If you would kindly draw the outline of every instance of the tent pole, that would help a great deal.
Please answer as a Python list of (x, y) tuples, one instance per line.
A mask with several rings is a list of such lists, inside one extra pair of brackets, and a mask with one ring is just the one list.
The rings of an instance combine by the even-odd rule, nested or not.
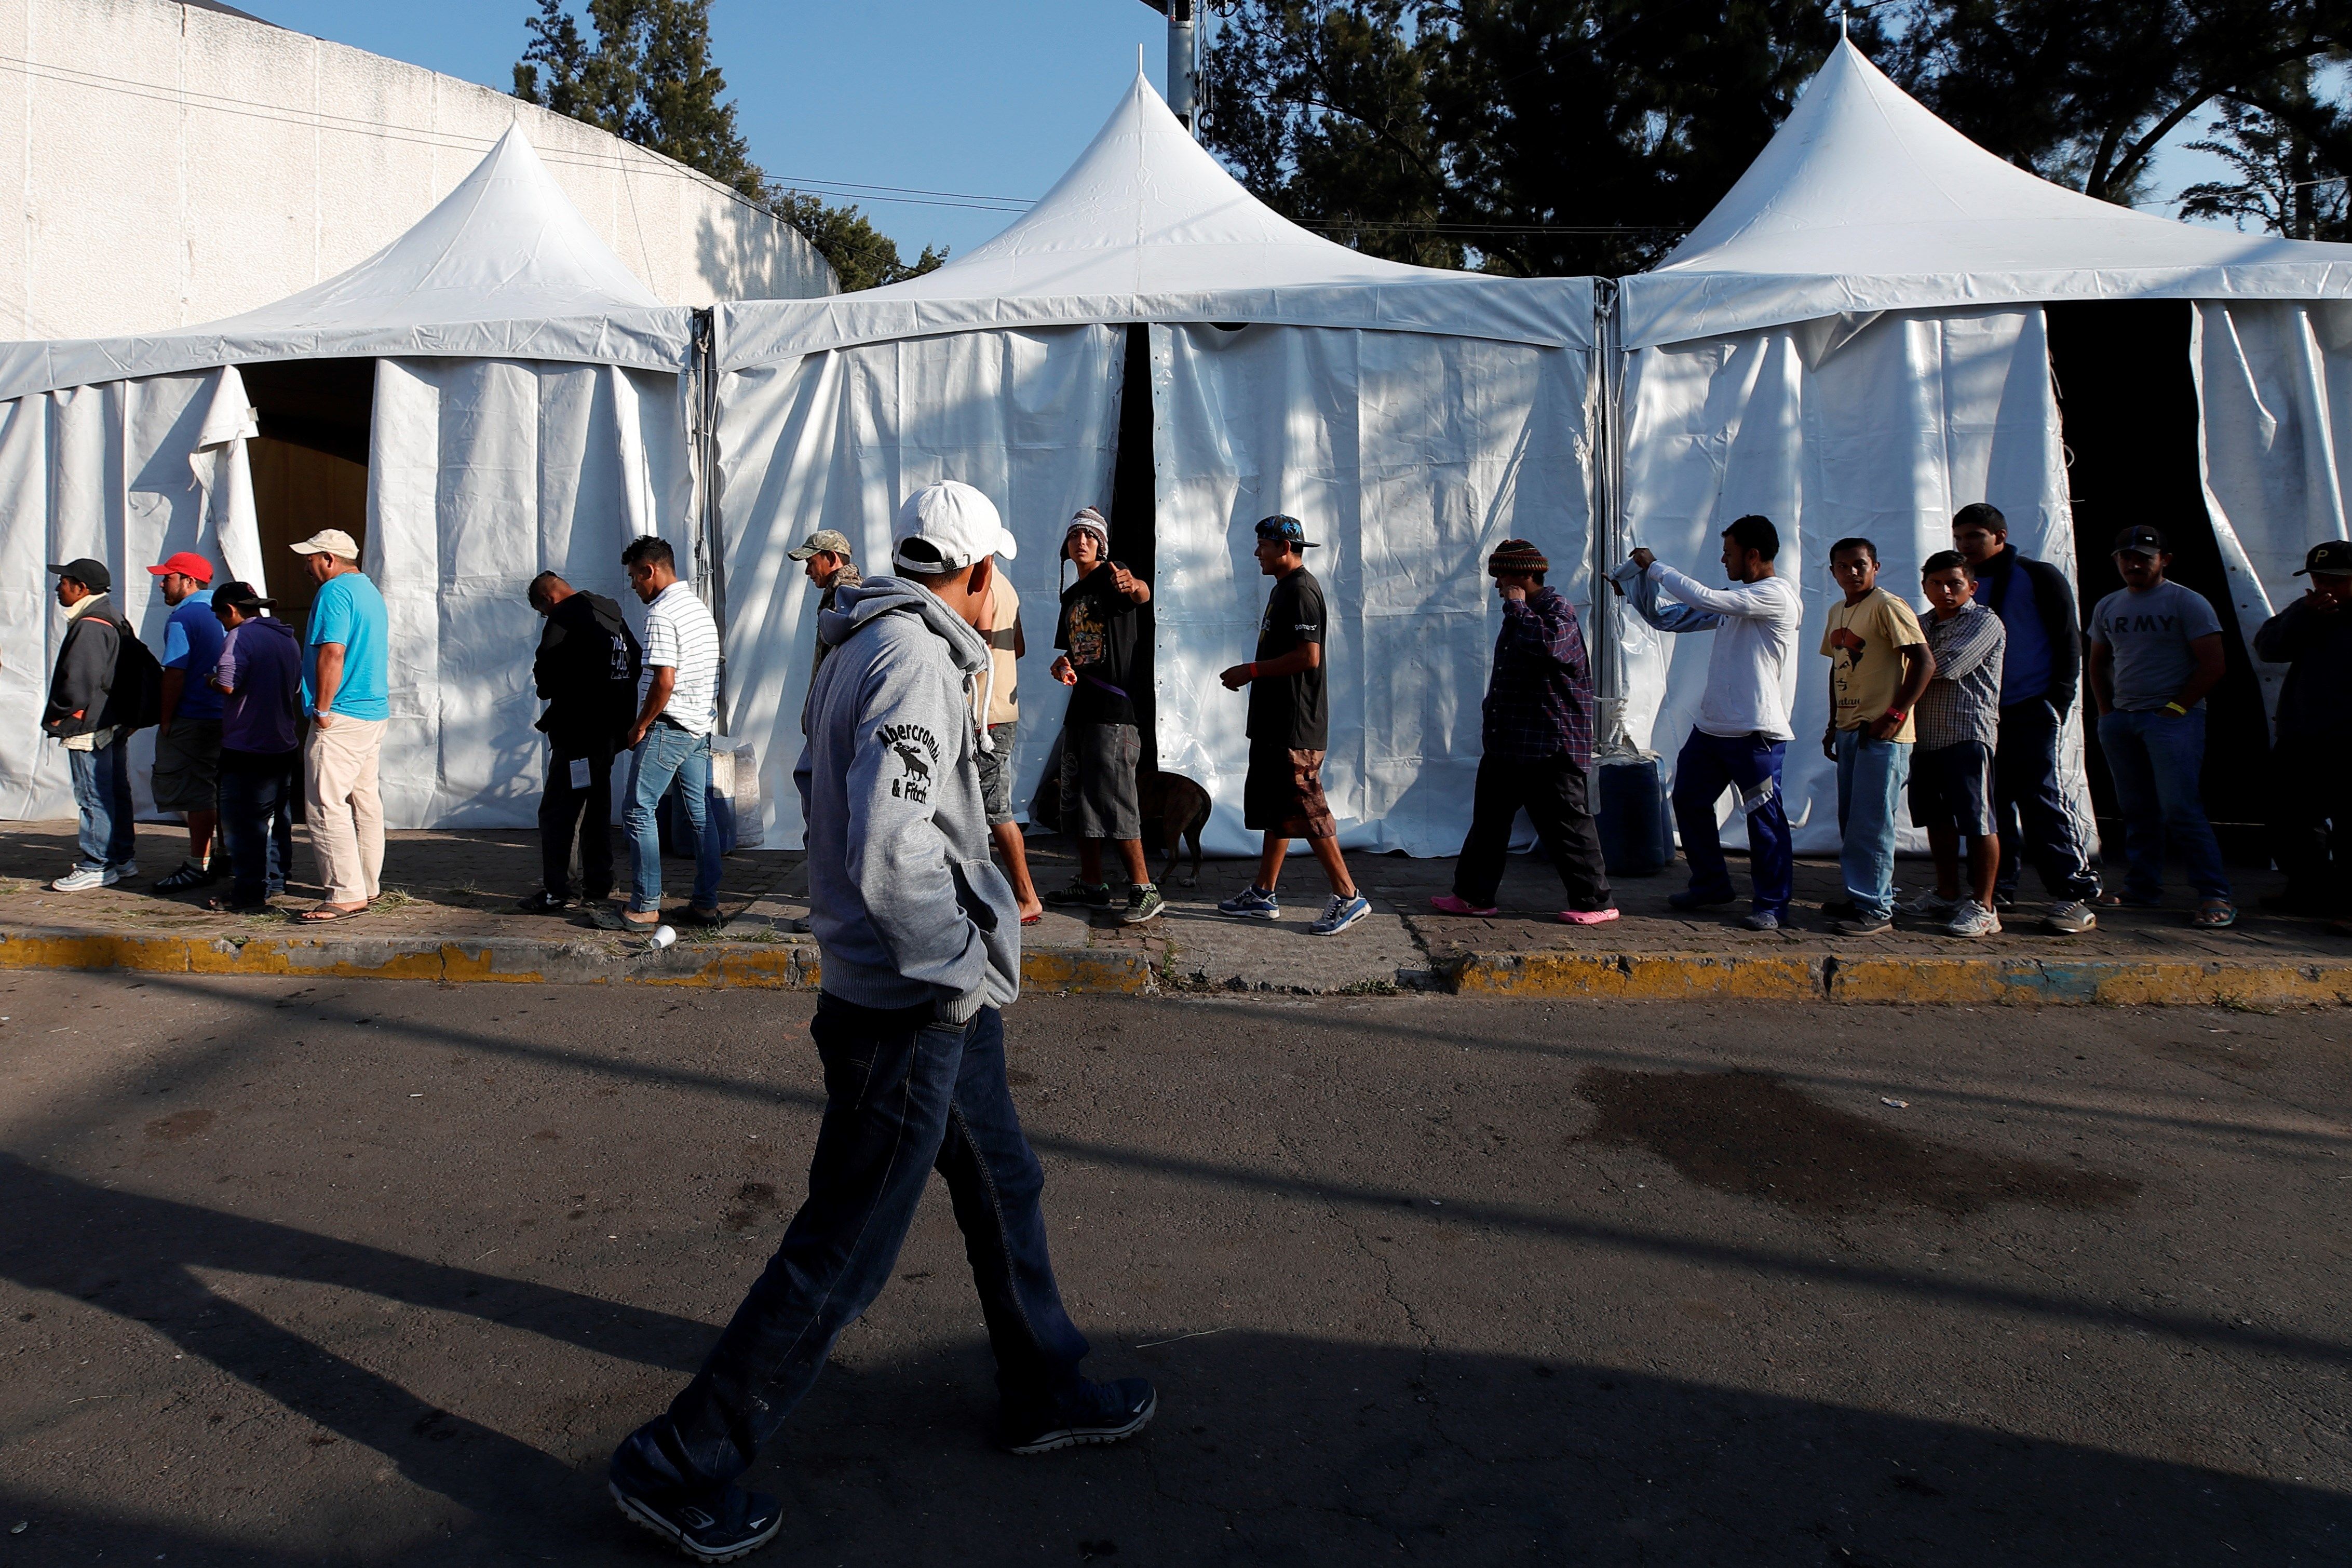
[(1591, 651), (1595, 675), (1597, 754), (1603, 759), (1636, 754), (1623, 723), (1629, 691), (1617, 592), (1606, 574), (1624, 554), (1622, 380), (1625, 356), (1620, 345), (1616, 280), (1605, 278), (1595, 280), (1592, 371), (1588, 399), (1592, 432), (1591, 606)]
[(718, 379), (715, 363), (715, 312), (708, 307), (693, 311), (694, 337), (686, 380), (690, 458), (693, 467), (693, 561), (696, 586), (716, 622), (722, 651), (715, 689), (720, 735), (730, 733), (727, 659), (728, 612), (720, 524), (716, 435)]

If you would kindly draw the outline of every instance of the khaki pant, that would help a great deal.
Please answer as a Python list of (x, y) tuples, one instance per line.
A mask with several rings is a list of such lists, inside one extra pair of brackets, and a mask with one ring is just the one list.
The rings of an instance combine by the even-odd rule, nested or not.
[(387, 721), (365, 721), (337, 715), (328, 728), (312, 728), (305, 760), (306, 806), (310, 838), (327, 902), (341, 905), (365, 904), (378, 896), (384, 847), (383, 816), (378, 789), (379, 752)]

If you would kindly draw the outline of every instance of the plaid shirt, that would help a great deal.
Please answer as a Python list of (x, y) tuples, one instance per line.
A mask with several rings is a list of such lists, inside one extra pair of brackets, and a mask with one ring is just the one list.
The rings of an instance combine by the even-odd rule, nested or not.
[(1931, 612), (1921, 618), (1928, 647), (1937, 666), (1936, 674), (1914, 710), (1916, 743), (1922, 752), (1973, 741), (1991, 749), (1997, 742), (2006, 629), (1999, 616), (1982, 604), (1969, 603), (1948, 621)]
[(1483, 742), (1486, 756), (1514, 762), (1541, 762), (1565, 754), (1580, 767), (1589, 767), (1592, 753), (1593, 679), (1575, 611), (1557, 591), (1544, 586), (1532, 592), (1524, 604), (1505, 599), (1489, 688), (1483, 704)]

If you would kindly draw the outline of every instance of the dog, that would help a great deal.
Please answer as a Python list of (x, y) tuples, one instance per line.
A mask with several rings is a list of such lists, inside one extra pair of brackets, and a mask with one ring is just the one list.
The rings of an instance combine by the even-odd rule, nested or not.
[[(1138, 797), (1148, 848), (1156, 829), (1164, 860), (1157, 879), (1167, 883), (1185, 847), (1191, 848), (1189, 872), (1179, 880), (1181, 887), (1196, 887), (1202, 859), (1202, 831), (1211, 814), (1211, 797), (1200, 784), (1181, 774), (1163, 771), (1138, 769)], [(1059, 784), (1060, 743), (1057, 740), (1029, 809), (1032, 821), (1056, 832), (1061, 831)]]

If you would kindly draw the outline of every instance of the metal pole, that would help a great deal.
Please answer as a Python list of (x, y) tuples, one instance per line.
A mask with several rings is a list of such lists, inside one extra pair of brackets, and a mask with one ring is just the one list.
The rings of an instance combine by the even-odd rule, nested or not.
[(1166, 11), (1169, 18), (1167, 71), (1169, 108), (1191, 132), (1197, 131), (1195, 100), (1196, 38), (1195, 0), (1167, 0)]

